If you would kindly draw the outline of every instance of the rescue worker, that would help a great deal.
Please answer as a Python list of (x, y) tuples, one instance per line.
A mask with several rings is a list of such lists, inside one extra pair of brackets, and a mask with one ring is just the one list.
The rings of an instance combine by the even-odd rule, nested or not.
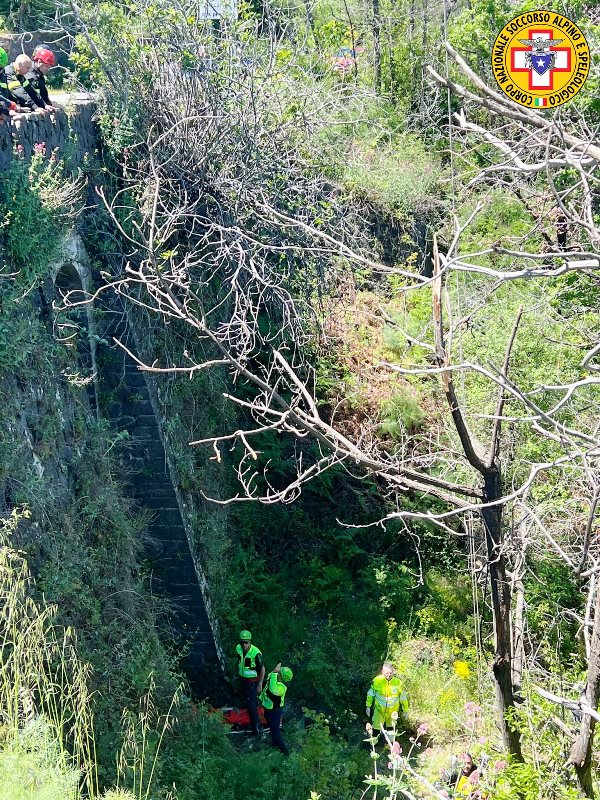
[(34, 50), (32, 56), (33, 66), (31, 70), (27, 73), (26, 78), (42, 101), (46, 110), (50, 111), (54, 110), (49, 97), (45, 79), (51, 69), (56, 66), (56, 60), (53, 52), (44, 45), (38, 45)]
[(32, 68), (33, 64), (31, 60), (28, 56), (21, 54), (15, 60), (12, 64), (7, 66), (5, 71), (7, 80), (7, 88), (10, 95), (10, 99), (17, 103), (19, 111), (33, 111), (44, 112), (44, 107), (43, 102), (34, 90), (26, 76)]
[(289, 750), (281, 734), (281, 723), (287, 688), (287, 684), (293, 679), (293, 673), (291, 668), (283, 666), (279, 663), (268, 676), (263, 690), (260, 696), (260, 701), (264, 709), (265, 717), (269, 725), (272, 742), (285, 756), (289, 755)]
[(464, 753), (462, 757), (463, 764), (461, 769), (452, 769), (442, 772), (442, 783), (436, 783), (435, 786), (443, 796), (450, 798), (469, 798), (469, 800), (477, 800), (482, 796), (477, 786), (480, 776), (479, 768), (475, 763), (470, 753)]
[(366, 699), (366, 714), (369, 718), (373, 710), (372, 726), (377, 730), (393, 727), (394, 720), (398, 717), (393, 718), (392, 714), (399, 715), (400, 708), (404, 714), (408, 712), (408, 700), (401, 680), (394, 676), (394, 666), (389, 662), (384, 662), (381, 674), (375, 677), (368, 691)]
[(17, 108), (17, 104), (11, 98), (8, 89), (7, 80), (5, 72), (5, 68), (8, 64), (8, 55), (5, 49), (0, 46), (0, 118), (2, 119), (8, 118), (10, 111), (15, 111)]
[(247, 630), (241, 630), (240, 635), (240, 641), (236, 648), (236, 652), (238, 659), (238, 672), (243, 693), (250, 717), (252, 734), (259, 735), (261, 731), (258, 720), (257, 701), (257, 696), (262, 691), (265, 671), (261, 650), (251, 643), (251, 633)]

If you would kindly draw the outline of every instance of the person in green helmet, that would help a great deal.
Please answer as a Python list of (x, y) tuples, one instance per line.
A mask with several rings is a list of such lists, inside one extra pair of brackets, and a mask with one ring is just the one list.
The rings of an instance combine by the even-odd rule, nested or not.
[(5, 49), (0, 46), (0, 119), (9, 117), (9, 111), (16, 111), (17, 105), (11, 97), (9, 92), (5, 68), (8, 64), (8, 55)]
[(239, 643), (236, 647), (236, 653), (238, 661), (238, 673), (244, 697), (250, 717), (252, 734), (259, 735), (261, 731), (259, 724), (257, 705), (257, 696), (262, 690), (265, 672), (262, 654), (258, 647), (252, 644), (250, 630), (241, 630)]
[(263, 690), (260, 696), (260, 700), (268, 723), (273, 744), (285, 755), (289, 755), (289, 750), (281, 734), (281, 723), (288, 683), (293, 679), (293, 673), (290, 667), (283, 666), (279, 663), (268, 676)]

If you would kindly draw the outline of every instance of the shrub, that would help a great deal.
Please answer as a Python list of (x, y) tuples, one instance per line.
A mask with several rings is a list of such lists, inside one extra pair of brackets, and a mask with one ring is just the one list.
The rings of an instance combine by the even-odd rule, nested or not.
[(381, 406), (381, 418), (380, 429), (383, 434), (390, 436), (396, 440), (400, 439), (403, 435), (415, 432), (422, 424), (425, 418), (425, 414), (413, 392), (408, 388), (401, 388), (388, 400), (384, 401)]
[(0, 751), (0, 800), (74, 800), (78, 799), (79, 771), (67, 765), (61, 752), (61, 746), (50, 723), (44, 717), (36, 717), (26, 722)]
[(349, 190), (372, 201), (377, 205), (401, 214), (418, 211), (423, 207), (438, 181), (440, 177), (440, 168), (426, 151), (424, 144), (414, 137), (407, 134), (397, 139), (393, 144), (357, 142), (352, 149), (342, 178), (345, 185)]
[(76, 656), (74, 631), (56, 626), (54, 620), (56, 608), (37, 605), (28, 594), (30, 578), (25, 559), (8, 545), (9, 538), (29, 512), (20, 512), (14, 511), (9, 519), (0, 522), (0, 649), (3, 655), (0, 665), (0, 705), (3, 721), (3, 739), (0, 762), (0, 773), (11, 777), (0, 781), (3, 792), (9, 787), (6, 799), (27, 798), (61, 800), (78, 796), (75, 792), (81, 774), (92, 798), (96, 788), (92, 720), (86, 670)]

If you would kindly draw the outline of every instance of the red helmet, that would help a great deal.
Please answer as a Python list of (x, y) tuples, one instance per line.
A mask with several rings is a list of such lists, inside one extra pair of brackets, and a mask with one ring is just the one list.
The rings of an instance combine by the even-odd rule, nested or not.
[(32, 57), (34, 61), (40, 61), (45, 64), (51, 67), (56, 66), (56, 60), (53, 52), (49, 49), (43, 46), (37, 46), (33, 52)]

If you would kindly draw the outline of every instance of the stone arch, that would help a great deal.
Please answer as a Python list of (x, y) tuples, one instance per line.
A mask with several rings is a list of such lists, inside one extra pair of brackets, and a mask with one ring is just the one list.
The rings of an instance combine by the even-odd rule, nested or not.
[(98, 415), (97, 340), (95, 329), (94, 308), (92, 299), (93, 289), (91, 270), (85, 246), (76, 231), (71, 231), (63, 245), (63, 255), (61, 260), (52, 265), (51, 272), (53, 288), (52, 292), (53, 324), (55, 338), (67, 346), (74, 348), (78, 365), (81, 371), (81, 383), (86, 386), (91, 404)]

